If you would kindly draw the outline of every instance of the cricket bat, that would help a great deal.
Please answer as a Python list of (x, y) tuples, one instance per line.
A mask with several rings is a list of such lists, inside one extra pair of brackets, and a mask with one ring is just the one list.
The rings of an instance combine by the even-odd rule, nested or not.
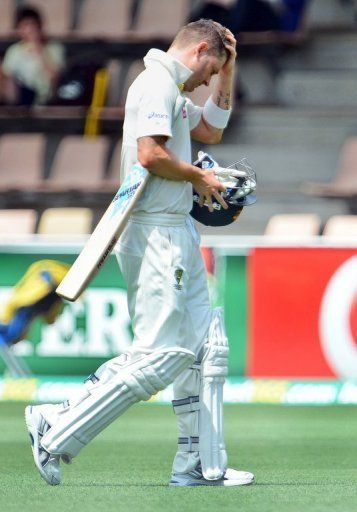
[(129, 218), (134, 207), (142, 193), (149, 178), (149, 174), (147, 170), (137, 163), (126, 177), (112, 201), (82, 250), (66, 275), (57, 288), (56, 293), (63, 298), (70, 301), (75, 301), (89, 284), (106, 260), (117, 242)]

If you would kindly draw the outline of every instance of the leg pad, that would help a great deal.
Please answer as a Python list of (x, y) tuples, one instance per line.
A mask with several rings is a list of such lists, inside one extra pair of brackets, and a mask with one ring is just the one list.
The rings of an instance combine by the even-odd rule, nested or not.
[(96, 373), (96, 379), (91, 379), (85, 385), (80, 399), (67, 409), (42, 439), (42, 446), (52, 454), (76, 456), (81, 449), (106, 427), (132, 405), (141, 400), (147, 400), (154, 394), (168, 386), (180, 373), (194, 362), (194, 354), (188, 350), (175, 347), (151, 353), (133, 361), (129, 357), (123, 362), (123, 357), (115, 358), (104, 365)]

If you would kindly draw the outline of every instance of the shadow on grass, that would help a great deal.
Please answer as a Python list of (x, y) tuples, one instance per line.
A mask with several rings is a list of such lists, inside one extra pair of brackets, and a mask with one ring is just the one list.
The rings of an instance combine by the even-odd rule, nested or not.
[(110, 488), (117, 488), (126, 487), (124, 488), (133, 487), (150, 487), (154, 488), (167, 487), (168, 489), (169, 485), (167, 484), (133, 484), (128, 483), (108, 484), (93, 483), (87, 484), (76, 484), (70, 483), (72, 484), (62, 484), (61, 487), (77, 487), (82, 488), (89, 487)]
[[(331, 486), (331, 482), (302, 482), (299, 481), (295, 482), (280, 482), (282, 483), (274, 482), (255, 482), (254, 486), (267, 486), (265, 487), (274, 486), (282, 486), (280, 487), (289, 486), (294, 486), (298, 487), (307, 486)], [(351, 482), (333, 482), (334, 487), (335, 485), (340, 486), (351, 485)]]
[[(82, 484), (68, 483), (66, 484), (62, 484), (61, 487), (73, 487), (84, 488), (88, 487), (109, 488), (141, 488), (145, 487), (158, 488), (174, 488), (165, 483), (166, 484), (150, 483), (145, 484), (133, 483), (115, 483), (111, 484), (101, 483), (94, 483)], [(331, 482), (302, 482), (299, 481), (295, 482), (255, 482), (254, 484), (241, 486), (232, 486), (232, 488), (241, 487), (248, 487), (252, 488), (257, 487), (283, 487), (290, 486), (295, 487), (314, 486), (316, 487), (331, 486)], [(351, 485), (351, 482), (334, 482), (334, 486), (342, 486)], [(204, 486), (207, 487), (222, 487), (220, 486), (215, 486)], [(228, 487), (224, 487), (225, 489)]]

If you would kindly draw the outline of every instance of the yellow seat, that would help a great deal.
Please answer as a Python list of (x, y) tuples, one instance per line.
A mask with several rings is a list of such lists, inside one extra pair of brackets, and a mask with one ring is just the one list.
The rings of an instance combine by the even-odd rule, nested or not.
[(173, 1), (151, 0), (146, 0), (141, 2), (138, 10), (137, 19), (133, 31), (138, 37), (148, 38), (157, 37), (171, 40), (179, 30), (187, 21), (191, 5), (190, 0), (177, 0)]
[(79, 15), (78, 28), (74, 31), (77, 37), (88, 38), (98, 37), (105, 38), (119, 38), (124, 36), (127, 32), (130, 26), (131, 20), (131, 10), (132, 4), (131, 0), (99, 0), (85, 0), (81, 7)]
[(76, 189), (84, 191), (97, 191), (103, 178), (105, 162), (109, 143), (107, 137), (85, 138), (76, 135), (64, 137), (60, 144), (54, 159), (50, 176), (48, 183), (48, 188), (62, 189), (67, 190)]
[(15, 0), (1, 0), (1, 4), (0, 27), (0, 37), (5, 38), (12, 34), (14, 30), (14, 15), (15, 9), (16, 3), (15, 5)]
[(41, 134), (7, 134), (0, 137), (0, 190), (16, 189), (20, 190), (33, 189), (37, 188), (42, 182), (43, 162), (45, 144), (45, 136)]
[(293, 237), (307, 237), (319, 235), (321, 220), (316, 214), (279, 214), (271, 217), (265, 230), (265, 235), (270, 236)]
[(62, 0), (58, 1), (50, 0), (31, 0), (30, 2), (31, 6), (39, 10), (39, 11), (43, 17), (45, 30), (50, 37), (65, 37), (70, 31), (72, 23), (72, 0)]
[(87, 208), (50, 208), (45, 210), (41, 216), (38, 228), (38, 234), (55, 235), (71, 235), (90, 234), (92, 225), (93, 215), (91, 209)]
[(37, 217), (35, 210), (29, 209), (18, 209), (14, 210), (10, 209), (4, 209), (0, 211), (0, 235), (4, 234), (9, 235), (15, 235), (30, 234), (34, 233)]
[(335, 215), (330, 218), (327, 222), (323, 231), (323, 235), (334, 237), (356, 237), (357, 240), (357, 215)]

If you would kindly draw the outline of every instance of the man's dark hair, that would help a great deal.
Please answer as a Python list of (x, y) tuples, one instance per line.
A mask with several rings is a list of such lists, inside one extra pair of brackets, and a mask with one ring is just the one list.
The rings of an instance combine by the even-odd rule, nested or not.
[(224, 45), (228, 42), (226, 38), (226, 28), (219, 23), (209, 19), (200, 19), (200, 20), (189, 23), (180, 29), (180, 30), (174, 39), (172, 45), (173, 45), (179, 48), (183, 48), (189, 44), (198, 42), (204, 40), (209, 44), (209, 48), (208, 53), (228, 58), (230, 54)]
[(30, 7), (25, 7), (27, 6), (16, 9), (14, 25), (16, 29), (20, 23), (24, 20), (30, 19), (36, 23), (41, 30), (42, 28), (42, 23), (43, 25), (42, 17), (40, 13), (37, 9)]

